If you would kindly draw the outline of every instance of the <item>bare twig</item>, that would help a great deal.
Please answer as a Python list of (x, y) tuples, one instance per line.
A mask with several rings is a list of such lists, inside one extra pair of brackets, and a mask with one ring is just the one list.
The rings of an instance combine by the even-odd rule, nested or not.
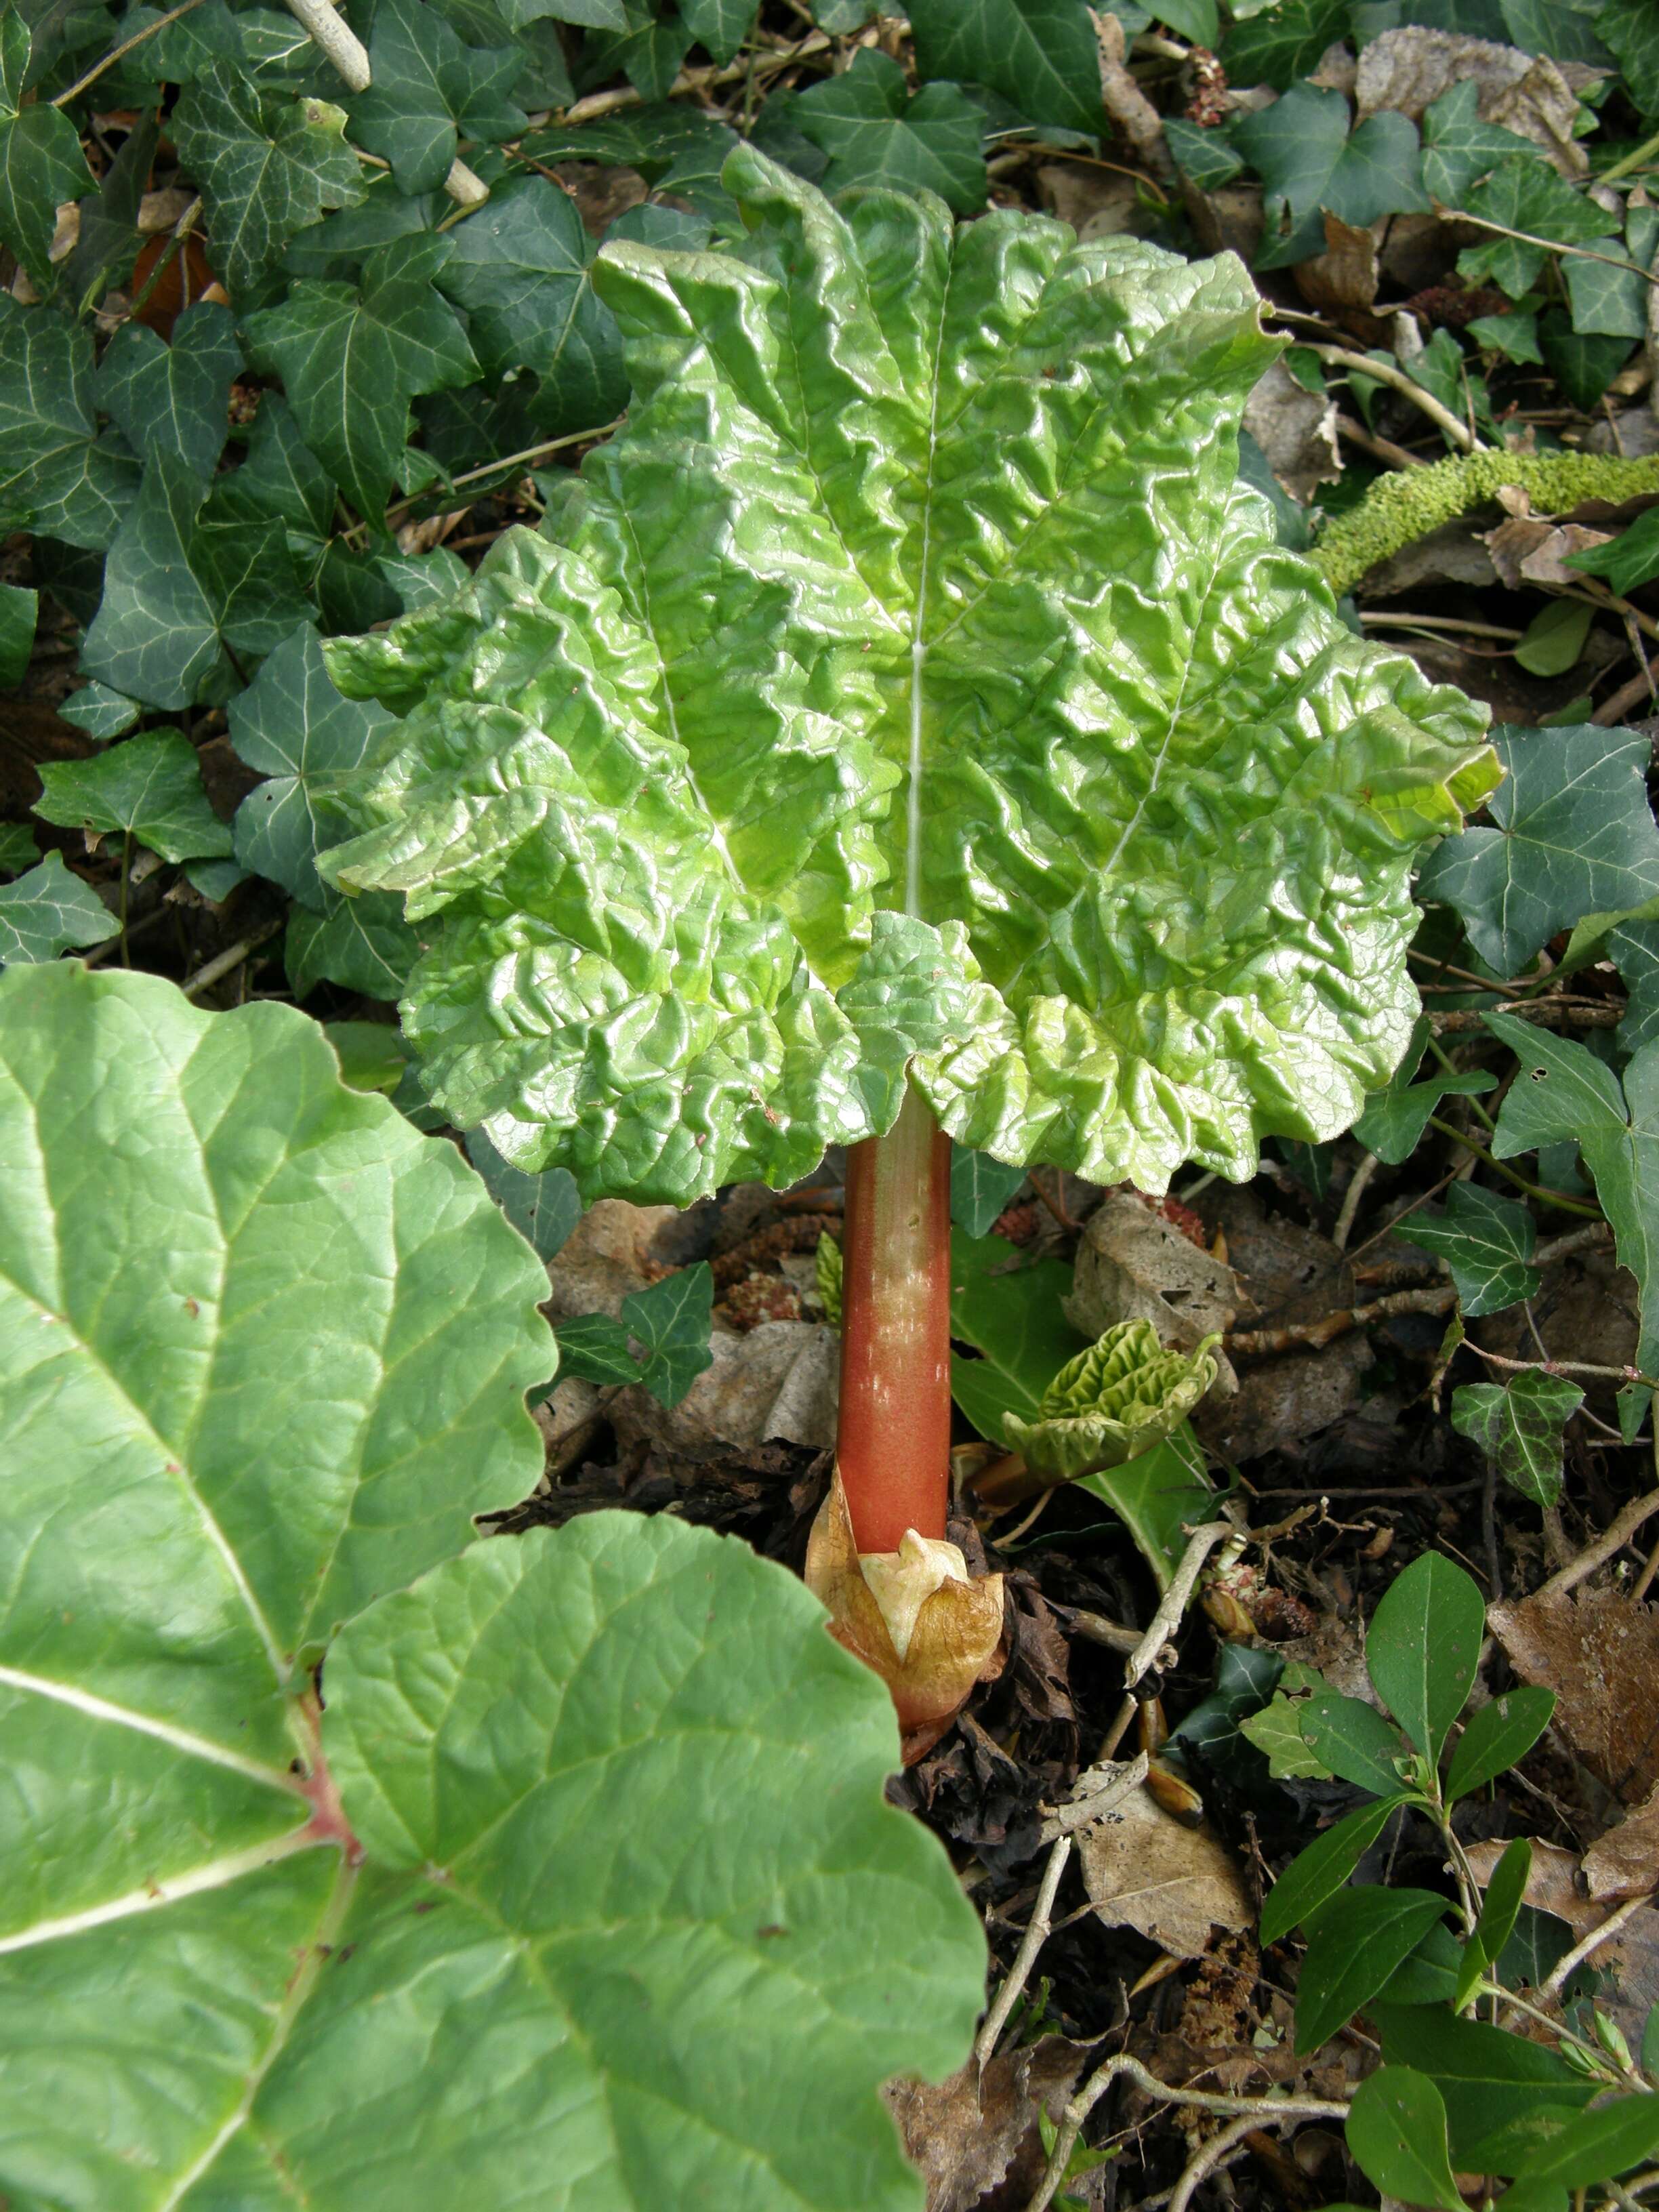
[(1646, 1520), (1659, 1510), (1659, 1489), (1655, 1489), (1633, 1501), (1622, 1510), (1604, 1534), (1541, 1586), (1533, 1596), (1542, 1600), (1566, 1594), (1584, 1581), (1619, 1552)]
[(1255, 2098), (1173, 2088), (1162, 2082), (1134, 2057), (1119, 2053), (1105, 2062), (1066, 2105), (1042, 2180), (1026, 2212), (1046, 2212), (1059, 2188), (1082, 2130), (1091, 2111), (1119, 2078), (1127, 2078), (1148, 2097), (1231, 2118), (1246, 2118), (1251, 2128), (1285, 2120), (1346, 2118), (1346, 2103), (1310, 2097), (1267, 2095)]
[(1484, 1030), (1486, 1012), (1520, 1013), (1540, 1028), (1613, 1027), (1623, 1016), (1623, 1006), (1600, 1002), (1554, 1000), (1512, 1001), (1486, 1009), (1462, 1008), (1443, 1013), (1431, 1013), (1430, 1018), (1437, 1035)]
[(1232, 1333), (1224, 1337), (1224, 1347), (1230, 1357), (1267, 1357), (1300, 1349), (1319, 1349), (1341, 1335), (1371, 1322), (1409, 1313), (1438, 1314), (1448, 1310), (1455, 1302), (1456, 1291), (1447, 1285), (1395, 1291), (1359, 1306), (1334, 1310), (1314, 1322)]
[(1650, 1892), (1622, 1902), (1558, 1962), (1542, 1985), (1540, 1994), (1559, 1994), (1578, 1966), (1607, 1940), (1619, 1932), (1636, 1914), (1652, 1901)]
[(1397, 365), (1356, 353), (1346, 348), (1310, 340), (1304, 342), (1325, 363), (1387, 385), (1415, 404), (1464, 453), (1475, 451), (1477, 441), (1467, 425)]
[(1240, 2117), (1200, 2147), (1188, 2161), (1169, 2199), (1168, 2212), (1186, 2212), (1198, 2187), (1246, 2137), (1261, 2130), (1260, 2115)]
[[(752, 58), (744, 58), (723, 67), (680, 70), (667, 96), (672, 100), (746, 80), (752, 74), (756, 81), (831, 48), (830, 37), (816, 30), (793, 45)], [(562, 116), (561, 123), (571, 128), (641, 101), (643, 95), (630, 85), (592, 94), (575, 101)]]
[(285, 925), (281, 917), (245, 938), (204, 965), (181, 986), (184, 995), (191, 998), (212, 987), (243, 963), (253, 951), (279, 933)]
[(1518, 629), (1455, 617), (1425, 615), (1407, 611), (1361, 611), (1361, 623), (1372, 627), (1410, 627), (1514, 641), (1521, 640), (1525, 633)]
[(1366, 1152), (1351, 1176), (1333, 1232), (1332, 1241), (1338, 1251), (1345, 1249), (1365, 1190), (1376, 1171), (1379, 1163), (1375, 1155)]
[(1351, 416), (1339, 411), (1334, 426), (1344, 439), (1387, 465), (1402, 470), (1420, 468), (1428, 465), (1423, 458), (1393, 441), (1376, 435)]
[[(287, 0), (290, 10), (353, 93), (361, 94), (371, 88), (371, 69), (367, 49), (337, 10), (331, 0)], [(462, 209), (481, 205), (489, 197), (489, 186), (458, 156), (453, 162), (444, 180), (444, 190)]]
[(1147, 1629), (1125, 1664), (1125, 1687), (1132, 1690), (1153, 1668), (1165, 1644), (1169, 1642), (1183, 1617), (1205, 1563), (1217, 1545), (1241, 1533), (1231, 1521), (1221, 1520), (1198, 1525), (1190, 1533), (1186, 1550)]
[(1560, 1375), (1576, 1374), (1638, 1384), (1659, 1390), (1659, 1382), (1646, 1376), (1636, 1366), (1620, 1366), (1555, 1359), (1517, 1359), (1499, 1354), (1468, 1340), (1466, 1347), (1494, 1365), (1509, 1371), (1538, 1369), (1547, 1373)]
[(477, 467), (451, 479), (447, 487), (434, 487), (433, 492), (411, 495), (386, 511), (386, 522), (388, 528), (410, 512), (421, 498), (430, 496), (446, 497), (452, 492), (520, 466), (526, 466), (575, 445), (603, 438), (617, 429), (626, 418), (620, 416), (605, 425), (544, 441), (535, 446)]
[(1620, 723), (1627, 714), (1644, 701), (1654, 702), (1659, 695), (1659, 655), (1650, 660), (1638, 653), (1639, 672), (1611, 695), (1591, 715), (1590, 721), (1601, 726), (1610, 726)]
[(59, 109), (69, 104), (128, 53), (172, 23), (204, 3), (204, 0), (182, 0), (182, 3), (157, 17), (106, 55), (65, 90), (54, 96), (50, 105)]
[(1012, 1967), (987, 2014), (974, 2049), (975, 2062), (981, 2069), (994, 2055), (997, 2043), (1052, 1929), (1053, 1911), (1059, 1885), (1073, 1850), (1071, 1835), (1061, 1833), (1051, 1849), (1032, 1913)]

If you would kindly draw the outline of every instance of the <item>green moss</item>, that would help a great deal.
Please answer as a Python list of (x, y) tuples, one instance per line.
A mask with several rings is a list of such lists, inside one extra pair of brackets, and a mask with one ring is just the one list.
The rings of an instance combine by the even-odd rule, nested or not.
[(1659, 456), (1636, 459), (1601, 454), (1562, 453), (1528, 455), (1510, 452), (1483, 451), (1380, 477), (1353, 511), (1330, 524), (1310, 556), (1336, 594), (1348, 591), (1374, 567), (1474, 507), (1494, 500), (1501, 489), (1513, 487), (1524, 491), (1541, 512), (1565, 513), (1583, 501), (1597, 499), (1614, 504), (1659, 490)]

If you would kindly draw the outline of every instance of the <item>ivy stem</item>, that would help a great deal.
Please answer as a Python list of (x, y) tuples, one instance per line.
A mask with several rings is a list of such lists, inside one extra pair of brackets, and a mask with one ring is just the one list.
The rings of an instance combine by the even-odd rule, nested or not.
[(950, 1140), (938, 1127), (920, 1091), (909, 1087), (894, 1127), (884, 1135), (852, 1146), (848, 1153), (838, 1461), (855, 1540), (860, 1553), (896, 1551), (908, 1528), (928, 1539), (945, 1536), (949, 1488)]
[(1437, 1115), (1429, 1117), (1429, 1126), (1458, 1143), (1513, 1186), (1558, 1211), (1577, 1213), (1590, 1218), (1601, 1218), (1599, 1208), (1571, 1199), (1528, 1181), (1467, 1134)]

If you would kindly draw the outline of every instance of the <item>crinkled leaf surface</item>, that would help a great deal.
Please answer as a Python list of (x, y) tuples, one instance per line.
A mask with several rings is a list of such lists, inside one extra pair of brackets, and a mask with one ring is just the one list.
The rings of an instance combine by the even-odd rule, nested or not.
[(1164, 1350), (1151, 1322), (1136, 1319), (1109, 1328), (1093, 1346), (1065, 1365), (1045, 1391), (1036, 1422), (1027, 1422), (1011, 1412), (1003, 1422), (1006, 1441), (1034, 1470), (1063, 1480), (1121, 1465), (1171, 1433), (1196, 1407), (1216, 1377), (1212, 1351), (1218, 1338), (1206, 1338), (1190, 1353)]
[(1312, 571), (1261, 535), (1261, 502), (1235, 486), (1239, 410), (1271, 353), (1245, 272), (1231, 259), (1192, 265), (1121, 238), (1080, 246), (1065, 226), (1001, 211), (956, 232), (938, 202), (873, 191), (832, 204), (750, 148), (724, 170), (757, 230), (734, 256), (607, 246), (595, 279), (623, 330), (635, 395), (626, 431), (588, 459), (549, 537), (507, 538), (461, 599), (329, 652), (336, 682), (409, 714), (360, 798), (366, 833), (325, 859), (342, 887), (402, 891), (432, 936), (404, 1008), (438, 1103), (526, 1169), (565, 1164), (585, 1188), (685, 1201), (743, 1176), (786, 1182), (837, 1142), (889, 1127), (908, 1068), (953, 1137), (1012, 1163), (1038, 1158), (1156, 1192), (1185, 1158), (1248, 1176), (1264, 1131), (1319, 1140), (1345, 1127), (1404, 1048), (1416, 1006), (1404, 967), (1412, 855), (1491, 787), (1480, 709), (1352, 637)]
[[(14, 1813), (0, 1831), (0, 2189), (17, 2205), (443, 2212), (462, 2198), (549, 2212), (708, 2204), (848, 2212), (920, 2207), (876, 2086), (896, 2070), (945, 2071), (961, 2059), (982, 1993), (983, 1948), (973, 1914), (933, 1838), (881, 1801), (897, 1742), (885, 1691), (822, 1632), (822, 1612), (799, 1584), (738, 1544), (664, 1519), (616, 1515), (465, 1549), (471, 1512), (521, 1496), (541, 1457), (521, 1395), (550, 1364), (543, 1269), (451, 1147), (420, 1138), (383, 1099), (348, 1091), (320, 1030), (275, 1004), (203, 1015), (161, 981), (56, 967), (0, 979), (0, 1401), (8, 1443), (0, 1510), (0, 1724)], [(302, 1652), (320, 1645), (326, 1689), (320, 1744)]]

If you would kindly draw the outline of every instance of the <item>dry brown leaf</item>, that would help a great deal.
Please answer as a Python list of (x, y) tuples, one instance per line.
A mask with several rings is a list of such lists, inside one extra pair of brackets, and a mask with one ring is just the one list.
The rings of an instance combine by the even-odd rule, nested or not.
[[(1604, 1909), (1584, 1894), (1581, 1882), (1578, 1855), (1561, 1846), (1534, 1838), (1530, 1871), (1522, 1901), (1533, 1908), (1553, 1914), (1571, 1925), (1576, 1940), (1582, 1938), (1605, 1917)], [(1474, 1841), (1464, 1847), (1471, 1868), (1483, 1889), (1508, 1846), (1506, 1839)]]
[(1659, 1792), (1656, 1792), (1628, 1812), (1623, 1820), (1607, 1830), (1584, 1854), (1583, 1872), (1592, 1898), (1605, 1905), (1649, 1894), (1659, 1887)]
[(1140, 215), (1139, 190), (1134, 178), (1097, 167), (1085, 168), (1074, 164), (1052, 163), (1037, 170), (1038, 190), (1044, 207), (1074, 230), (1082, 243), (1135, 229)]
[(665, 1410), (641, 1386), (621, 1391), (610, 1411), (620, 1442), (653, 1441), (691, 1458), (705, 1457), (726, 1446), (745, 1447), (775, 1439), (823, 1449), (836, 1442), (838, 1393), (839, 1334), (821, 1322), (771, 1322), (741, 1333), (717, 1328), (710, 1334), (711, 1366), (697, 1377), (679, 1405)]
[(1296, 264), (1293, 272), (1299, 291), (1312, 306), (1328, 310), (1370, 309), (1376, 301), (1380, 285), (1379, 246), (1388, 225), (1382, 220), (1366, 228), (1353, 227), (1327, 211), (1323, 217), (1326, 246), (1323, 252)]
[(1635, 1805), (1659, 1785), (1659, 1608), (1635, 1605), (1616, 1587), (1598, 1587), (1533, 1597), (1490, 1608), (1488, 1622), (1519, 1679), (1553, 1689), (1559, 1696), (1553, 1724), (1591, 1773), (1622, 1805)]
[(638, 1207), (619, 1200), (600, 1200), (584, 1212), (564, 1245), (550, 1263), (550, 1316), (555, 1323), (599, 1312), (618, 1318), (623, 1298), (645, 1287), (655, 1276), (647, 1255), (653, 1238), (665, 1223), (678, 1218), (678, 1210), (671, 1206)]
[(1419, 27), (1388, 30), (1365, 46), (1358, 59), (1354, 89), (1361, 120), (1381, 110), (1394, 110), (1419, 122), (1425, 109), (1455, 83), (1472, 81), (1478, 86), (1478, 112), (1482, 120), (1502, 125), (1543, 148), (1562, 174), (1575, 178), (1588, 173), (1588, 155), (1572, 136), (1579, 88), (1602, 73), (1576, 64), (1561, 64), (1528, 55), (1516, 48), (1450, 32)]
[(1143, 1789), (1127, 1795), (1103, 1820), (1079, 1832), (1078, 1846), (1085, 1881), (1095, 1912), (1106, 1926), (1129, 1926), (1165, 1950), (1188, 1959), (1201, 1957), (1210, 1946), (1215, 1927), (1237, 1932), (1251, 1925), (1255, 1916), (1236, 1863), (1225, 1846), (1206, 1828), (1188, 1826), (1164, 1813)]
[[(1231, 1326), (1242, 1301), (1233, 1269), (1199, 1248), (1131, 1193), (1121, 1193), (1107, 1199), (1089, 1218), (1078, 1254), (1073, 1290), (1065, 1302), (1067, 1316), (1085, 1336), (1097, 1337), (1115, 1323), (1139, 1318), (1151, 1321), (1164, 1346), (1190, 1352), (1205, 1335), (1224, 1332)], [(1224, 1391), (1229, 1376), (1224, 1372), (1217, 1386)]]
[(1336, 404), (1329, 396), (1310, 392), (1297, 381), (1281, 361), (1275, 361), (1256, 384), (1244, 409), (1244, 426), (1261, 447), (1276, 478), (1294, 498), (1308, 501), (1321, 483), (1337, 479), (1342, 471), (1336, 435)]
[(1468, 521), (1460, 519), (1446, 524), (1407, 547), (1372, 569), (1364, 581), (1364, 599), (1389, 599), (1411, 591), (1424, 582), (1444, 580), (1476, 586), (1492, 585), (1498, 578), (1495, 556)]
[(907, 2155), (921, 2173), (927, 2187), (927, 2212), (968, 2212), (992, 2191), (1009, 2184), (1023, 2202), (1039, 2179), (1043, 2165), (1038, 2121), (1043, 2111), (1056, 2123), (1091, 2049), (1052, 2036), (1033, 2045), (995, 2056), (981, 2071), (972, 2063), (938, 2086), (907, 2081), (890, 2084), (884, 2095), (902, 2132)]

